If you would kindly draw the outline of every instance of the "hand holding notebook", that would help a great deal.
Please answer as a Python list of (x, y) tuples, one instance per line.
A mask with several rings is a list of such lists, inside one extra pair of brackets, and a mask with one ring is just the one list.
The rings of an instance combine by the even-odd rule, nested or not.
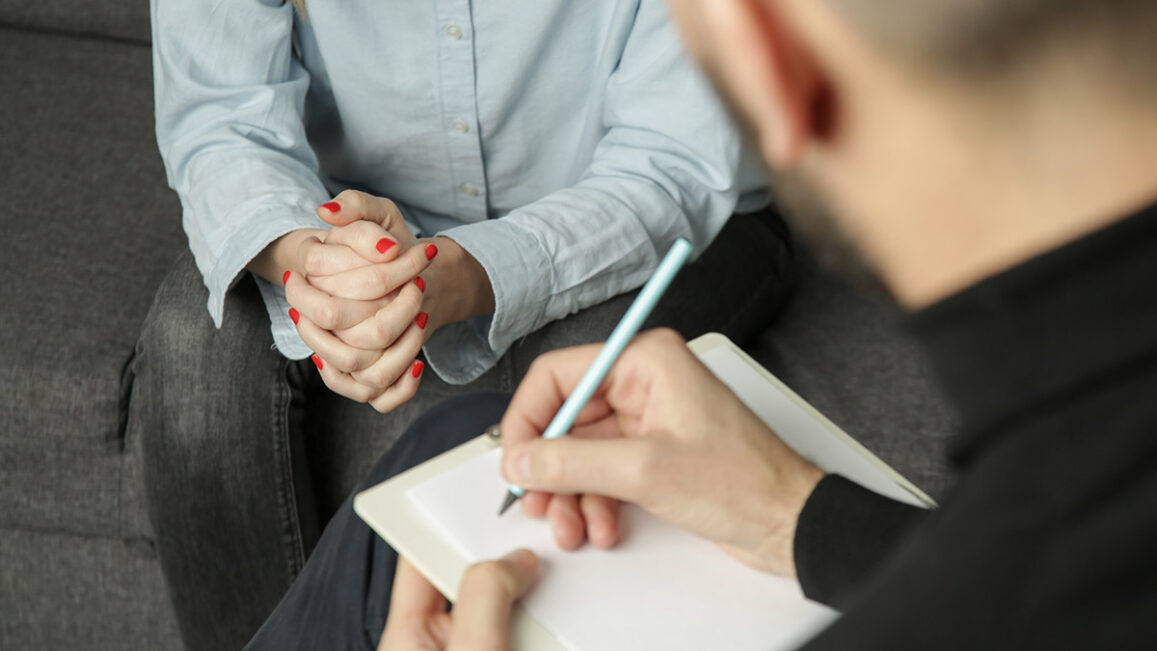
[[(499, 476), (500, 451), (481, 438), (362, 494), (354, 504), (360, 514), (451, 600), (468, 565), (523, 546), (542, 558), (540, 580), (514, 611), (511, 631), (513, 648), (542, 649), (686, 648), (783, 649), (794, 647), (832, 619), (832, 611), (804, 599), (795, 581), (747, 568), (724, 555), (706, 536), (753, 566), (767, 567), (790, 560), (790, 535), (786, 535), (786, 558), (774, 523), (792, 522), (793, 480), (805, 484), (813, 468), (803, 457), (828, 472), (836, 472), (888, 496), (911, 503), (930, 504), (925, 496), (831, 424), (723, 337), (713, 336), (692, 342), (690, 353), (671, 334), (653, 333), (635, 341), (578, 419), (571, 436), (554, 441), (533, 441), (586, 366), (593, 351), (567, 351), (547, 358), (523, 385), (503, 424), (510, 464), (516, 464), (524, 446), (531, 452), (529, 479)], [(553, 491), (550, 496), (528, 492), (523, 509), (533, 514), (547, 511), (555, 530), (517, 510), (501, 519), (494, 516), (493, 499), (509, 479)], [(555, 536), (572, 548), (588, 533), (602, 546), (619, 539), (609, 550), (588, 544), (573, 552), (560, 551)], [(585, 491), (635, 501), (614, 511), (605, 499), (568, 496)], [(699, 536), (670, 525), (659, 517), (689, 528)]]

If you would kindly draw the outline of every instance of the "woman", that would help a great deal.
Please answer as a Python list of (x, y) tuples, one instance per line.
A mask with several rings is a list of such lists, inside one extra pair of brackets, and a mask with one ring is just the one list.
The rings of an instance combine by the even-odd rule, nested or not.
[(160, 290), (139, 347), (137, 389), (146, 407), (146, 480), (158, 549), (189, 648), (238, 647), (253, 633), (299, 570), (318, 530), (353, 485), (417, 415), (449, 394), (489, 389), (511, 392), (538, 352), (604, 338), (675, 237), (688, 237), (701, 255), (679, 278), (649, 325), (671, 325), (688, 336), (715, 329), (741, 340), (765, 326), (787, 291), (791, 252), (781, 221), (766, 212), (758, 167), (747, 165), (741, 141), (702, 76), (685, 60), (660, 0), (465, 0), (310, 3), (296, 8), (279, 0), (152, 0), (158, 140), (171, 184), (181, 197), (190, 250)]

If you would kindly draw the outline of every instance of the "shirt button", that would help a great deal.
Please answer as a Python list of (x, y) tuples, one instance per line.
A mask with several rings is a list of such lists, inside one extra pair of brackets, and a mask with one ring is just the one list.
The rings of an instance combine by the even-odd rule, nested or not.
[(452, 129), (460, 133), (466, 133), (469, 131), (469, 127), (468, 123), (463, 120), (459, 119), (455, 119), (451, 124)]
[(451, 24), (446, 28), (445, 32), (447, 36), (454, 40), (458, 40), (462, 38), (463, 34), (462, 28), (455, 24)]
[(462, 192), (471, 197), (476, 197), (480, 195), (481, 191), (477, 186), (470, 184), (463, 184), (460, 188)]

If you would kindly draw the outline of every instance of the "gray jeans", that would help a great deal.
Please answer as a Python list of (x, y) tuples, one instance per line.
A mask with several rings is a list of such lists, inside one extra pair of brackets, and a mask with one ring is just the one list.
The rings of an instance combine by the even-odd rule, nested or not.
[[(240, 648), (255, 633), (300, 571), (322, 528), (373, 464), (423, 411), (450, 397), (476, 391), (512, 392), (532, 361), (543, 351), (604, 340), (632, 299), (631, 292), (551, 324), (517, 342), (493, 370), (466, 386), (451, 386), (427, 372), (415, 398), (386, 416), (329, 392), (309, 361), (289, 361), (273, 350), (267, 314), (252, 279), (246, 276), (228, 293), (223, 328), (215, 330), (205, 308), (207, 294), (190, 254), (179, 260), (159, 290), (138, 343), (129, 427), (135, 428), (143, 444), (146, 494), (158, 552), (183, 636), (189, 650)], [(789, 296), (794, 274), (792, 251), (783, 221), (770, 211), (734, 217), (701, 259), (683, 269), (646, 326), (670, 326), (689, 338), (711, 331), (722, 332), (741, 344), (767, 327)]]

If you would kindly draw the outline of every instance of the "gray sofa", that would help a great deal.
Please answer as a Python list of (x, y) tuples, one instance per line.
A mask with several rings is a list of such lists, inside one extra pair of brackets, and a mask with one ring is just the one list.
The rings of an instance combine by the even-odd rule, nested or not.
[[(0, 649), (178, 649), (182, 646), (152, 542), (140, 478), (139, 432), (134, 429), (132, 363), (136, 336), (163, 275), (185, 246), (179, 204), (166, 185), (153, 134), (148, 8), (146, 0), (0, 0), (0, 198), (0, 451)], [(751, 353), (879, 454), (935, 496), (948, 482), (939, 454), (954, 419), (931, 387), (921, 355), (893, 331), (897, 313), (883, 302), (860, 295), (822, 273), (804, 257), (798, 295), (779, 322), (751, 347)]]

